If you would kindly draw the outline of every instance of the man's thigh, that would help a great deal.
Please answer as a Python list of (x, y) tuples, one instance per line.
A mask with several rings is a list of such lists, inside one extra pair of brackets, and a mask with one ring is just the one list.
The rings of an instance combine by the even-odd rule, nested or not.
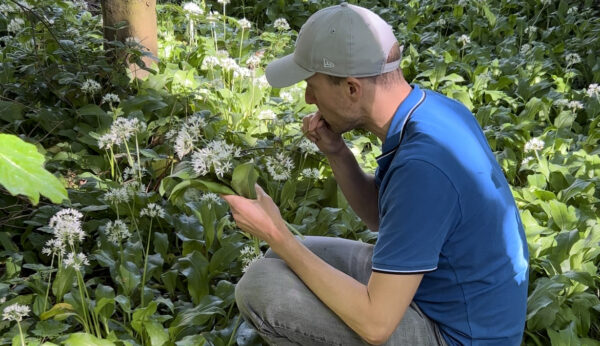
[[(279, 345), (366, 345), (366, 343), (312, 293), (284, 262), (271, 252), (267, 254), (266, 258), (258, 261), (251, 266), (236, 287), (236, 299), (239, 308), (246, 320), (253, 325), (270, 344)], [(366, 284), (370, 273), (372, 246), (364, 243), (347, 241), (342, 239), (317, 237), (308, 237), (304, 241), (305, 245), (331, 265), (345, 272)], [(411, 304), (402, 321), (385, 345), (438, 345), (439, 330), (418, 308), (415, 304)], [(367, 265), (355, 260), (357, 256), (363, 261), (368, 261)]]

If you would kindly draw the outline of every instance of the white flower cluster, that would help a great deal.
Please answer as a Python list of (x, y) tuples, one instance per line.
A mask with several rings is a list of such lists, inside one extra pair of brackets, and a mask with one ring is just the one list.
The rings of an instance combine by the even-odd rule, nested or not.
[(101, 90), (101, 85), (97, 82), (91, 79), (86, 79), (82, 84), (81, 88), (82, 92), (89, 94), (93, 94)]
[(576, 6), (569, 8), (567, 12), (567, 15), (577, 15), (577, 14), (579, 10), (580, 9)]
[(102, 103), (111, 103), (109, 104), (115, 103), (119, 103), (120, 101), (120, 97), (119, 99), (118, 95), (112, 93), (108, 93), (104, 95), (102, 99)]
[(260, 66), (261, 60), (261, 56), (256, 54), (252, 54), (246, 61), (246, 65), (251, 69), (254, 69)]
[(301, 171), (301, 175), (309, 179), (319, 179), (320, 177), (320, 172), (318, 169), (314, 168), (306, 168)]
[(541, 4), (544, 6), (546, 6), (552, 3), (552, 0), (541, 0)]
[(103, 196), (105, 201), (115, 205), (121, 203), (128, 203), (131, 198), (131, 193), (127, 186), (123, 186), (118, 188), (109, 188), (107, 192)]
[(10, 32), (16, 33), (20, 31), (25, 23), (24, 24), (24, 20), (20, 18), (13, 18), (7, 26), (7, 31)]
[(129, 119), (121, 117), (118, 117), (113, 123), (109, 132), (101, 136), (98, 140), (98, 145), (100, 149), (108, 149), (115, 145), (120, 145), (128, 141), (134, 135), (145, 130), (146, 124), (140, 121), (136, 118)]
[(263, 89), (269, 87), (270, 87), (270, 85), (267, 80), (265, 75), (263, 75), (261, 76), (253, 79), (253, 82), (256, 87)]
[(280, 95), (279, 95), (284, 102), (291, 103), (294, 101), (294, 98), (291, 92), (284, 91), (280, 92)]
[(45, 244), (52, 247), (64, 249), (68, 243), (71, 247), (83, 241), (86, 236), (82, 229), (81, 220), (83, 216), (79, 211), (71, 208), (67, 208), (58, 212), (50, 219), (49, 224), (54, 233), (54, 240), (51, 240)]
[(242, 29), (247, 30), (251, 28), (251, 22), (245, 18), (243, 18), (237, 22), (239, 23), (239, 24)]
[(194, 171), (200, 175), (205, 175), (209, 173), (212, 167), (217, 176), (222, 177), (227, 173), (231, 172), (233, 168), (232, 158), (240, 156), (241, 150), (233, 145), (229, 144), (222, 140), (215, 140), (208, 143), (206, 147), (196, 151), (192, 156), (191, 160)]
[(113, 221), (115, 222), (109, 221), (105, 226), (104, 232), (107, 236), (107, 239), (116, 245), (118, 245), (124, 240), (130, 237), (131, 234), (127, 226), (124, 222), (120, 220)]
[(201, 134), (202, 130), (206, 125), (205, 120), (199, 115), (194, 114), (182, 125), (177, 133), (175, 140), (174, 151), (176, 152), (180, 159), (192, 151), (196, 142), (201, 138)]
[(270, 109), (266, 109), (261, 111), (260, 111), (258, 115), (257, 114), (257, 119), (262, 120), (275, 120), (277, 117), (276, 113), (272, 110)]
[(528, 34), (532, 35), (532, 34), (536, 33), (538, 29), (537, 27), (532, 25), (533, 26), (529, 26), (525, 29), (525, 33)]
[(286, 19), (284, 18), (279, 18), (274, 21), (274, 28), (280, 31), (285, 31), (290, 29), (290, 27)]
[(183, 5), (183, 10), (186, 12), (196, 15), (201, 15), (204, 13), (202, 9), (196, 4), (192, 2), (188, 2)]
[(28, 306), (15, 303), (4, 308), (3, 313), (3, 320), (13, 321), (20, 322), (25, 317), (29, 315), (30, 309)]
[(463, 34), (458, 38), (458, 42), (464, 47), (465, 46), (471, 42), (471, 40), (469, 36), (465, 34)]
[(217, 2), (225, 6), (229, 4), (230, 2), (230, 0), (217, 0)]
[(223, 201), (222, 200), (218, 195), (214, 193), (208, 192), (209, 193), (205, 193), (200, 197), (200, 201), (204, 202), (205, 203), (218, 204), (222, 204)]
[(600, 96), (600, 87), (597, 83), (593, 83), (592, 85), (591, 83), (586, 91), (586, 93), (591, 99), (592, 97), (599, 98)]
[(532, 46), (530, 44), (526, 43), (521, 47), (520, 53), (524, 55), (528, 53), (532, 48)]
[(218, 11), (210, 11), (206, 17), (206, 20), (210, 22), (214, 25), (214, 21), (215, 23), (217, 21), (220, 14)]
[(567, 104), (568, 108), (572, 110), (574, 112), (580, 109), (583, 109), (584, 107), (582, 102), (580, 101), (572, 100), (574, 101), (571, 101)]
[(151, 218), (159, 217), (160, 218), (164, 218), (166, 214), (166, 213), (163, 207), (155, 203), (149, 203), (147, 206), (140, 211), (140, 217), (147, 216)]
[(581, 62), (581, 57), (576, 53), (570, 53), (565, 56), (566, 63), (567, 61), (567, 66), (571, 66), (573, 65)]
[(9, 13), (15, 12), (15, 8), (10, 4), (0, 4), (0, 14), (5, 15), (3, 16), (7, 17)]
[(251, 265), (257, 261), (262, 258), (264, 258), (264, 254), (260, 251), (256, 252), (254, 248), (249, 246), (245, 246), (240, 252), (240, 258), (242, 262), (243, 266), (242, 271), (245, 273)]
[(524, 149), (525, 152), (538, 151), (539, 151), (543, 149), (545, 144), (544, 141), (539, 138), (532, 138), (525, 144)]
[(438, 26), (445, 26), (447, 23), (447, 21), (443, 18), (441, 18), (436, 22)]
[(311, 141), (305, 138), (303, 139), (302, 139), (298, 145), (298, 146), (301, 151), (302, 152), (306, 154), (313, 154), (318, 153), (319, 149), (316, 144), (315, 144)]
[(86, 255), (82, 253), (78, 253), (70, 252), (64, 260), (63, 264), (64, 262), (65, 267), (72, 267), (75, 271), (80, 271), (82, 266), (86, 265), (90, 265)]
[(521, 165), (523, 166), (528, 165), (530, 161), (534, 159), (533, 157), (529, 156), (530, 157), (526, 157), (522, 160)]
[(267, 170), (274, 180), (279, 181), (288, 180), (291, 176), (291, 172), (295, 167), (292, 159), (287, 156), (283, 153), (277, 153), (275, 157), (266, 157), (266, 164)]

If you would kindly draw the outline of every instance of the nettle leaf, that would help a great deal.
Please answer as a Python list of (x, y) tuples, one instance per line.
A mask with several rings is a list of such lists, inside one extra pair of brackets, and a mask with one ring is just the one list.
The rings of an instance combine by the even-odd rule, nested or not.
[(27, 196), (34, 205), (38, 204), (40, 194), (49, 198), (52, 202), (57, 204), (69, 199), (65, 188), (59, 180), (44, 168), (44, 156), (38, 152), (37, 148), (33, 145), (25, 142), (14, 135), (0, 134), (0, 184), (4, 186), (12, 195), (17, 195), (21, 194)]
[(241, 196), (251, 199), (256, 199), (256, 194), (255, 185), (258, 179), (259, 175), (257, 171), (253, 162), (248, 162), (239, 165), (235, 168), (232, 174), (232, 178), (231, 185), (234, 191)]

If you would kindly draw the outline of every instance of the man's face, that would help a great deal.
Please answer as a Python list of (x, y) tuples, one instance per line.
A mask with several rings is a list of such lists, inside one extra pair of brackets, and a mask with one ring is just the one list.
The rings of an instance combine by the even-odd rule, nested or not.
[(306, 80), (307, 84), (305, 92), (305, 100), (307, 104), (315, 104), (319, 110), (322, 117), (329, 126), (332, 131), (339, 134), (346, 132), (357, 127), (357, 118), (352, 110), (352, 106), (345, 89), (346, 85), (343, 80), (338, 86), (330, 81), (326, 75), (317, 73)]

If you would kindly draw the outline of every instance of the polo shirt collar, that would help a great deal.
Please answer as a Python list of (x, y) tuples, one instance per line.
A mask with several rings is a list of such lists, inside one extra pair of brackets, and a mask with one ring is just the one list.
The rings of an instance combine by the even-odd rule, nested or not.
[(394, 149), (398, 145), (403, 124), (409, 112), (420, 100), (422, 96), (422, 92), (418, 85), (412, 85), (413, 89), (402, 102), (398, 107), (394, 115), (382, 147), (382, 157)]

